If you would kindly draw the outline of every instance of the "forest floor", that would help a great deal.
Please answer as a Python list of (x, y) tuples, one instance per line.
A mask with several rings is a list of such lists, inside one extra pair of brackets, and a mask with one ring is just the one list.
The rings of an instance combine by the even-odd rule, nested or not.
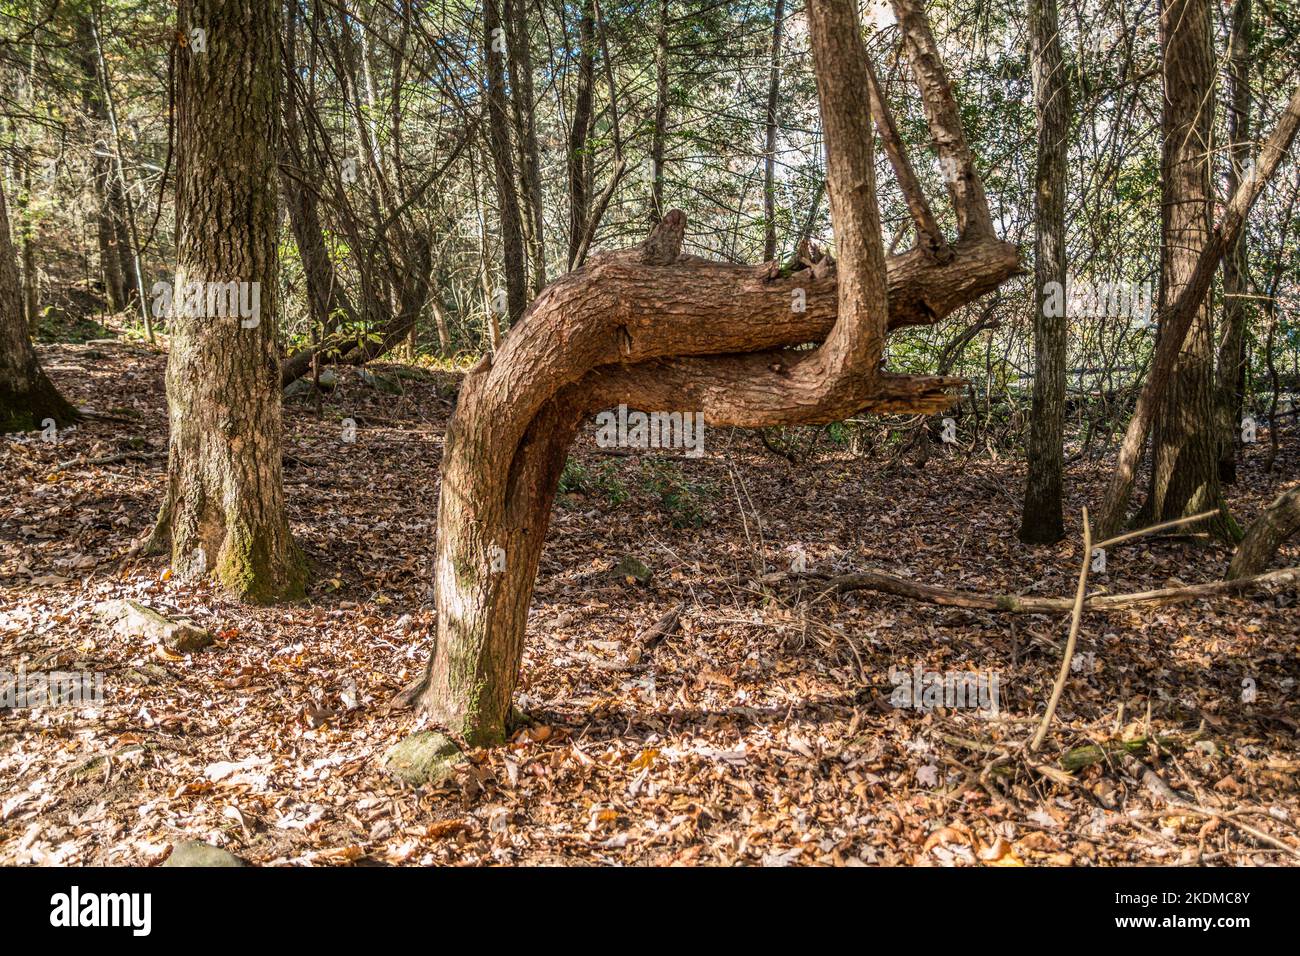
[[(810, 461), (793, 466), (744, 432), (709, 431), (703, 458), (602, 454), (588, 433), (577, 442), (548, 540), (532, 608), (518, 704), (533, 720), (507, 747), (474, 753), (442, 787), (407, 788), (382, 771), (382, 755), (421, 721), (383, 706), (421, 672), (430, 649), (430, 571), (440, 452), (455, 382), (450, 373), (409, 374), (399, 396), (369, 388), (349, 369), (318, 415), (313, 400), (286, 404), (285, 476), (292, 528), (315, 568), (307, 601), (288, 607), (246, 608), (172, 579), (165, 560), (131, 555), (162, 495), (167, 436), (162, 353), (127, 344), (42, 346), (46, 369), (75, 402), (104, 414), (45, 442), (36, 434), (0, 443), (0, 669), (82, 669), (104, 674), (103, 705), (0, 711), (0, 864), (158, 864), (180, 840), (208, 840), (255, 864), (782, 864), (1069, 865), (1295, 862), (1269, 838), (1300, 850), (1299, 619), (1293, 592), (1085, 614), (1077, 662), (1046, 745), (1032, 762), (1014, 753), (1038, 722), (1060, 663), (1067, 617), (974, 612), (869, 593), (822, 595), (814, 582), (763, 586), (762, 574), (786, 569), (800, 549), (812, 571), (874, 569), (956, 589), (1072, 596), (1080, 562), (1079, 505), (1098, 498), (1108, 461), (1075, 463), (1068, 480), (1070, 537), (1056, 547), (1024, 547), (1015, 536), (1024, 463), (935, 447), (923, 469), (824, 442)], [(1227, 565), (1225, 550), (1184, 535), (1117, 546), (1092, 584), (1113, 593), (1218, 579)], [(1000, 712), (893, 707), (891, 670), (996, 673)], [(114, 635), (97, 619), (96, 603), (130, 597), (210, 629), (216, 643), (187, 656)], [(1248, 447), (1242, 481), (1229, 492), (1236, 517), (1248, 522), (1300, 465), (1300, 444), (1289, 434), (1273, 476), (1262, 474), (1266, 443)], [(1159, 737), (1138, 756), (1200, 810), (1170, 802), (1132, 760), (1102, 760), (1066, 775), (1058, 761), (1076, 747)], [(681, 628), (650, 648), (643, 637), (655, 621), (681, 603)], [(648, 586), (611, 573), (629, 555), (654, 570)], [(1277, 564), (1300, 565), (1300, 549), (1290, 547)], [(355, 442), (344, 441), (342, 419), (356, 421)]]

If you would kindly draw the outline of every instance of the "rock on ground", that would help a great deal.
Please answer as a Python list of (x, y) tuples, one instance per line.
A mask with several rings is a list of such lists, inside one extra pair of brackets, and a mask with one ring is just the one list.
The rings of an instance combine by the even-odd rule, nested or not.
[(98, 604), (95, 610), (99, 617), (121, 636), (142, 638), (160, 641), (168, 650), (181, 653), (186, 653), (201, 649), (211, 643), (213, 638), (209, 632), (185, 621), (172, 621), (150, 608), (138, 602), (127, 600), (113, 600)]

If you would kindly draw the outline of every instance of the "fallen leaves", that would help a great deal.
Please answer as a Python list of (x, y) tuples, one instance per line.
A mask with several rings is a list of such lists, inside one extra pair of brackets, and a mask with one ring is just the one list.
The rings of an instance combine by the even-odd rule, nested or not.
[[(632, 457), (607, 467), (629, 496), (616, 505), (594, 490), (557, 507), (531, 611), (518, 707), (528, 716), (506, 747), (474, 753), (442, 787), (401, 788), (381, 772), (378, 757), (422, 722), (416, 711), (386, 713), (380, 706), (420, 676), (430, 643), (429, 562), (444, 406), (421, 384), (399, 399), (342, 391), (331, 399), (411, 426), (358, 429), (356, 445), (340, 446), (333, 418), (292, 403), (286, 409), (290, 517), (319, 574), (304, 605), (247, 609), (173, 578), (160, 559), (120, 558), (155, 516), (162, 460), (127, 461), (118, 470), (70, 470), (52, 484), (41, 479), (59, 459), (103, 454), (128, 436), (166, 443), (159, 357), (125, 350), (109, 381), (95, 383), (146, 410), (138, 424), (91, 423), (65, 439), (73, 448), (1, 447), (0, 654), (104, 671), (109, 699), (101, 710), (4, 711), (0, 742), (0, 863), (157, 864), (179, 840), (212, 841), (255, 863), (277, 865), (589, 863), (679, 865), (1109, 865), (1215, 855), (1216, 863), (1271, 860), (1230, 827), (1161, 806), (1111, 768), (1108, 750), (1143, 737), (1173, 785), (1247, 811), (1252, 824), (1295, 842), (1298, 795), (1292, 715), (1300, 615), (1243, 599), (1113, 616), (1083, 635), (1090, 663), (1073, 673), (1039, 767), (1005, 768), (973, 779), (995, 749), (1026, 735), (1059, 663), (1059, 635), (1048, 622), (924, 606), (884, 596), (761, 592), (754, 566), (788, 567), (788, 544), (799, 543), (811, 568), (843, 572), (874, 563), (948, 587), (1064, 594), (1075, 548), (1026, 549), (1015, 540), (1015, 517), (967, 480), (971, 472), (1010, 488), (1020, 479), (1015, 465), (936, 459), (902, 488), (870, 460), (835, 451), (797, 471), (738, 436), (727, 457), (683, 465), (729, 490), (733, 467), (744, 492), (711, 498), (712, 523), (683, 530), (640, 485), (641, 465)], [(891, 708), (888, 671), (918, 665), (940, 671), (997, 668), (1006, 697), (996, 721), (955, 709), (924, 712)], [(196, 655), (173, 655), (107, 632), (91, 612), (97, 601), (151, 601), (212, 631), (217, 641)], [(1173, 577), (1201, 581), (1202, 560), (1173, 542), (1110, 555), (1106, 587), (1132, 591)], [(637, 553), (656, 574), (633, 589), (607, 573), (619, 555)], [(1102, 471), (1080, 469), (1075, 492), (1086, 497)], [(1241, 702), (1242, 677), (1257, 681), (1258, 701)], [(1138, 824), (1170, 831), (1159, 844)], [(1269, 496), (1264, 486), (1250, 490), (1252, 508)], [(1081, 758), (1072, 772), (1059, 758), (1075, 750)]]

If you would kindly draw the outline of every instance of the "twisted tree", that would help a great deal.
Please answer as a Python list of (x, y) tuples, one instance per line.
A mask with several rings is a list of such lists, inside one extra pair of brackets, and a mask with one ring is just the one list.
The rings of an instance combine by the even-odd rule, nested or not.
[[(758, 427), (832, 422), (862, 411), (933, 412), (947, 408), (959, 379), (892, 375), (882, 368), (883, 342), (891, 329), (935, 322), (1020, 272), (1018, 249), (998, 239), (938, 50), (919, 0), (893, 0), (904, 44), (920, 91), (960, 232), (954, 243), (942, 238), (895, 134), (868, 61), (853, 0), (811, 0), (808, 17), (827, 158), (827, 173), (838, 264), (825, 257), (787, 275), (773, 263), (747, 268), (680, 254), (686, 216), (675, 209), (636, 248), (594, 256), (540, 293), (499, 347), (467, 373), (445, 443), (435, 559), (436, 643), (423, 683), (411, 692), (431, 718), (473, 746), (504, 739), (521, 658), (527, 613), (552, 504), (566, 453), (582, 420), (617, 403), (646, 410), (701, 410), (709, 426)], [(904, 254), (886, 257), (881, 237), (874, 171), (873, 115), (916, 224), (917, 245)], [(861, 91), (872, 90), (870, 114), (861, 109)]]

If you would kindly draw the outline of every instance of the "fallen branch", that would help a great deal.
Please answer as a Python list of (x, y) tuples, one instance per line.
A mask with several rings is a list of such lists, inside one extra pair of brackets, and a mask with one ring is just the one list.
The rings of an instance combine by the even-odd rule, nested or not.
[[(875, 571), (866, 571), (827, 578), (824, 574), (784, 572), (763, 577), (762, 582), (769, 585), (795, 579), (826, 579), (825, 591), (843, 593), (863, 590), (889, 594), (943, 606), (1013, 613), (1047, 614), (1068, 613), (1074, 609), (1075, 598), (981, 593), (955, 590), (921, 583)], [(1300, 584), (1300, 567), (1293, 567), (1239, 579), (1113, 595), (1093, 595), (1085, 598), (1084, 610), (1113, 610), (1142, 605), (1170, 605), (1203, 598), (1237, 594), (1258, 588)]]
[(1083, 610), (1087, 595), (1086, 590), (1092, 554), (1092, 539), (1086, 506), (1082, 511), (1083, 535), (1083, 554), (1075, 598), (1073, 602), (1071, 622), (1060, 669), (1040, 725), (1028, 746), (1028, 750), (1032, 753), (1038, 750), (1046, 736), (1070, 672)]

